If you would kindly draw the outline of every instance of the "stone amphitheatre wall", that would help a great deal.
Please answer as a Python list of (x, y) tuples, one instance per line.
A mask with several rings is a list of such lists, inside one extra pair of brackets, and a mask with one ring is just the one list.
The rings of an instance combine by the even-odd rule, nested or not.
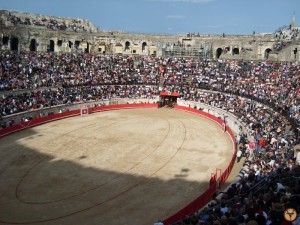
[(286, 61), (300, 61), (300, 45), (299, 38), (291, 43), (280, 51), (274, 50), (274, 46), (278, 41), (273, 34), (269, 33), (265, 34), (241, 35), (174, 35), (152, 34), (138, 34), (115, 31), (100, 31), (89, 21), (81, 19), (68, 18), (16, 12), (0, 10), (0, 50), (42, 51), (47, 51), (60, 53), (67, 52), (105, 53), (114, 54), (151, 55), (169, 57), (184, 57), (232, 59)]

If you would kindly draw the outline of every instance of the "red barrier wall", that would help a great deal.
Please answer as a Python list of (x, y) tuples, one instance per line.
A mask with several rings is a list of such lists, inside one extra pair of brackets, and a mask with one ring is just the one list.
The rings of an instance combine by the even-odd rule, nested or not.
[(90, 107), (89, 112), (93, 112), (91, 113), (98, 112), (111, 110), (126, 109), (143, 108), (158, 108), (158, 104), (156, 103), (150, 104), (152, 103), (147, 103), (143, 104), (126, 104), (112, 105), (102, 106), (91, 108)]
[[(50, 115), (45, 117), (36, 118), (27, 122), (22, 122), (20, 123), (4, 129), (0, 130), (0, 137), (2, 137), (21, 130), (31, 127), (57, 120), (69, 117), (80, 115), (80, 109), (76, 110), (57, 114)], [(146, 103), (144, 104), (126, 104), (114, 105), (102, 106), (91, 108), (89, 108), (89, 113), (104, 111), (113, 110), (125, 109), (144, 108), (157, 108), (159, 104), (153, 103), (155, 104)]]
[[(224, 172), (219, 176), (221, 177), (217, 177), (216, 178), (217, 174), (216, 172), (214, 180), (212, 180), (211, 179), (209, 188), (197, 198), (185, 207), (180, 210), (176, 213), (163, 221), (164, 225), (168, 225), (176, 222), (181, 220), (187, 216), (188, 216), (200, 209), (208, 203), (217, 189), (218, 188), (222, 187), (226, 181), (230, 173), (235, 162), (236, 156), (236, 152), (235, 137), (233, 133), (229, 127), (226, 127), (226, 131), (229, 135), (233, 143), (234, 148), (233, 155), (233, 156), (228, 166)], [(221, 128), (223, 124), (223, 121), (220, 119), (208, 113), (201, 111), (197, 109), (180, 106), (175, 106), (175, 109), (197, 114), (213, 121), (220, 125)], [(218, 182), (218, 186), (217, 188), (217, 184)]]
[(20, 122), (20, 123), (4, 129), (0, 130), (0, 137), (2, 137), (21, 130), (31, 127), (36, 126), (41, 124), (50, 122), (52, 121), (61, 119), (73, 116), (80, 115), (80, 110), (75, 110), (73, 111), (72, 111), (56, 114), (51, 115), (43, 117), (36, 118), (27, 122)]

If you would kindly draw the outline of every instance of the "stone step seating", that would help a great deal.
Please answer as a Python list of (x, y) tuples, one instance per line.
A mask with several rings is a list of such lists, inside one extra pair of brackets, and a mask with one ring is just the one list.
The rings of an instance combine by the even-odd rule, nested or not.
[(14, 25), (23, 26), (33, 26), (38, 27), (55, 30), (63, 30), (79, 32), (97, 32), (97, 29), (90, 21), (82, 19), (72, 18), (59, 17), (55, 16), (50, 16), (38, 14), (26, 13), (18, 12), (14, 11), (0, 10), (0, 17), (3, 24), (9, 26), (16, 26)]

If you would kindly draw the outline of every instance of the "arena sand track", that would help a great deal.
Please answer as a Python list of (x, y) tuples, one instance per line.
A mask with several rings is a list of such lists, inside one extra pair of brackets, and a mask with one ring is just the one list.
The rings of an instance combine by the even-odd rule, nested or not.
[(163, 109), (133, 109), (109, 111), (83, 116), (69, 118), (45, 124), (10, 135), (1, 139), (0, 152), (0, 224), (80, 225), (150, 225), (158, 219), (163, 219), (171, 215), (193, 200), (207, 188), (211, 173), (218, 168), (225, 169), (233, 154), (233, 146), (229, 137), (214, 122), (191, 113), (162, 108)]

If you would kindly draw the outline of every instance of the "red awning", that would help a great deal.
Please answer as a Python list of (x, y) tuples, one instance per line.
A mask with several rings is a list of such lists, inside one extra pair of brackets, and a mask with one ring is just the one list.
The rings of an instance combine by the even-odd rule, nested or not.
[(160, 96), (169, 96), (178, 97), (179, 95), (179, 93), (177, 92), (160, 92)]

